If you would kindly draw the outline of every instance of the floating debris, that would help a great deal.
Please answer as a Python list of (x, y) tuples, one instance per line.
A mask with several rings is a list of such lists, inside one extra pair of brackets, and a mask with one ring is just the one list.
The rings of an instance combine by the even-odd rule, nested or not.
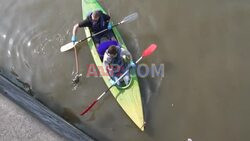
[(14, 41), (12, 38), (10, 38), (9, 43), (10, 46), (12, 46)]
[(2, 35), (3, 39), (6, 39), (7, 36), (4, 34)]
[(31, 42), (30, 40), (27, 44), (28, 48), (29, 47), (31, 46)]
[(11, 52), (12, 51), (8, 50), (8, 56), (11, 56)]

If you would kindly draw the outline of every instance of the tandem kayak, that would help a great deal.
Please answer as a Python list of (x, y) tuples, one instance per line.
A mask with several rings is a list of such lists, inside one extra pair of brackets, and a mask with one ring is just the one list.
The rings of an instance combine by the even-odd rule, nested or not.
[[(145, 125), (143, 112), (143, 108), (141, 99), (141, 95), (139, 85), (138, 79), (136, 73), (136, 69), (132, 70), (135, 73), (131, 73), (131, 81), (129, 85), (125, 87), (120, 87), (116, 86), (110, 89), (110, 91), (114, 97), (121, 107), (130, 118), (137, 126), (142, 131), (144, 131), (144, 125)], [(87, 19), (86, 18), (89, 14), (90, 13), (96, 10), (100, 10), (104, 13), (107, 13), (97, 0), (82, 0), (82, 11), (83, 19)], [(98, 66), (102, 66), (103, 65), (102, 60), (101, 60), (97, 51), (96, 46), (92, 38), (89, 38), (87, 41), (89, 47), (94, 60), (96, 65)], [(112, 29), (114, 36), (121, 47), (126, 49), (126, 46), (121, 36), (116, 27)], [(109, 81), (109, 76), (102, 76), (103, 80), (109, 88), (112, 84)], [(84, 29), (86, 36), (87, 37), (91, 36), (91, 32), (90, 32), (89, 28), (85, 27)], [(98, 70), (101, 72), (104, 70)]]

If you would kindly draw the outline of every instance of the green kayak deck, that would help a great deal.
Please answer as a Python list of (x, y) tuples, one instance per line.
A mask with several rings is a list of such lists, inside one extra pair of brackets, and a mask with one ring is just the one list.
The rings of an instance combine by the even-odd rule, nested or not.
[[(136, 75), (136, 73), (132, 73), (131, 76), (132, 81), (131, 81), (130, 85), (126, 88), (120, 88), (116, 86), (112, 88), (110, 90), (112, 94), (121, 107), (130, 118), (140, 129), (140, 130), (144, 131), (144, 123), (143, 108), (141, 99), (141, 95), (139, 87), (138, 79)], [(83, 19), (85, 19), (89, 13), (90, 13), (96, 10), (102, 10), (105, 14), (106, 12), (100, 4), (95, 0), (82, 0), (82, 9)], [(103, 64), (98, 54), (94, 41), (91, 38), (87, 40), (90, 50), (96, 65), (98, 66), (102, 66)], [(113, 32), (117, 40), (121, 46), (122, 48), (126, 48), (126, 46), (120, 34), (117, 29), (117, 28), (113, 27)], [(111, 85), (109, 81), (109, 76), (103, 76), (103, 79), (107, 86), (108, 87), (112, 86)], [(87, 37), (91, 35), (90, 31), (88, 28), (84, 28), (86, 36)], [(135, 72), (135, 70), (131, 70), (133, 71)]]

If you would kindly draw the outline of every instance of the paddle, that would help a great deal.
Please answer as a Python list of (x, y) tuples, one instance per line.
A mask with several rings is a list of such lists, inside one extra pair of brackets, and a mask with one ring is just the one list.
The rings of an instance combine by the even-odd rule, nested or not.
[[(62, 46), (60, 49), (61, 52), (64, 52), (69, 50), (76, 46), (78, 44), (88, 39), (89, 38), (93, 37), (107, 31), (108, 30), (110, 29), (105, 29), (101, 31), (92, 35), (81, 40), (77, 42), (75, 42), (75, 44), (72, 42), (71, 42), (67, 44)], [(112, 26), (112, 28), (113, 28), (119, 25), (124, 23), (128, 23), (134, 21), (136, 18), (137, 20), (138, 14), (139, 13), (134, 13), (132, 14), (131, 14), (126, 17), (120, 22)]]
[[(94, 101), (83, 111), (82, 111), (80, 115), (84, 115), (85, 114), (99, 101), (112, 87), (116, 85), (116, 83), (122, 79), (129, 71), (128, 69), (119, 79), (104, 92)], [(141, 57), (136, 61), (136, 65), (140, 60), (142, 60), (143, 57), (146, 57), (150, 55), (157, 49), (157, 45), (156, 44), (152, 44), (145, 50), (143, 51), (145, 52), (143, 52)]]
[(75, 86), (80, 80), (79, 78), (83, 75), (81, 74), (79, 74), (79, 67), (78, 56), (76, 47), (74, 47), (74, 52), (75, 60), (76, 70), (76, 74), (74, 78), (73, 77), (72, 82)]

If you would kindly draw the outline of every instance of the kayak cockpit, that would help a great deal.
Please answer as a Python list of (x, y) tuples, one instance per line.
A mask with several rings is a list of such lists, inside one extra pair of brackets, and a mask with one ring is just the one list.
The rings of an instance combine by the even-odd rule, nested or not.
[[(117, 41), (113, 40), (107, 40), (109, 41), (104, 41), (100, 43), (101, 44), (97, 47), (97, 51), (102, 62), (103, 62), (103, 58), (106, 51), (109, 47), (113, 45), (116, 46), (120, 47), (119, 43)], [(120, 85), (115, 85), (118, 87), (116, 88), (124, 89), (128, 88), (130, 85), (132, 81), (132, 77), (130, 74), (130, 79), (128, 84), (126, 85), (124, 81), (122, 81), (121, 80)], [(105, 68), (104, 68), (105, 70), (107, 69)], [(112, 78), (111, 76), (110, 79)]]

